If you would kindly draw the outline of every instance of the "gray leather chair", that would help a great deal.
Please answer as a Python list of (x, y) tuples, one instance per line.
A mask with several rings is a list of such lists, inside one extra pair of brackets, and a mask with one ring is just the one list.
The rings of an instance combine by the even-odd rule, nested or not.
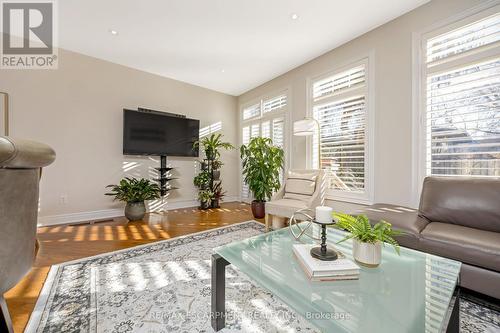
[(429, 253), (457, 260), (462, 262), (460, 278), (460, 286), (495, 298), (500, 299), (500, 179), (484, 178), (476, 178), (428, 177), (424, 180), (420, 203), (418, 210), (400, 206), (380, 203), (365, 208), (359, 213), (366, 214), (373, 224), (383, 219), (393, 224), (394, 228), (404, 232), (398, 239), (401, 245)]
[(9, 137), (0, 136), (0, 332), (13, 332), (12, 324), (3, 294), (17, 284), (31, 268), (35, 258), (36, 246), (36, 236), (39, 190), (39, 180), (41, 173), (41, 168), (52, 163), (55, 158), (55, 153), (49, 146), (32, 141), (13, 139)]

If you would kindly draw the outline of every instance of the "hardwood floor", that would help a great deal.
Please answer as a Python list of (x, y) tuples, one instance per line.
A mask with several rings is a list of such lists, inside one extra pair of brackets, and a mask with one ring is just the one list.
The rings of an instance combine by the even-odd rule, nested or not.
[(33, 268), (27, 276), (15, 287), (5, 294), (7, 303), (10, 310), (15, 332), (23, 332), (38, 297), (51, 265), (59, 263), (161, 240), (228, 225), (253, 219), (249, 205), (235, 202), (223, 204), (221, 208), (202, 211), (195, 208), (172, 210), (162, 215), (158, 214), (150, 214), (146, 216), (143, 222), (134, 222), (128, 223), (125, 218), (117, 218), (112, 221), (92, 224), (68, 225), (38, 228), (38, 237), (40, 248)]

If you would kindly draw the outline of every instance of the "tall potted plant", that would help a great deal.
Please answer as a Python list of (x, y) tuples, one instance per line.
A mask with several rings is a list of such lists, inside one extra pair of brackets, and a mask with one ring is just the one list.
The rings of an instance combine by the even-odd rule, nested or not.
[(353, 239), (353, 256), (356, 261), (363, 265), (370, 267), (376, 267), (381, 263), (382, 249), (382, 244), (387, 243), (392, 245), (399, 255), (399, 244), (393, 237), (403, 234), (400, 232), (392, 229), (392, 225), (384, 220), (380, 221), (372, 227), (366, 215), (360, 215), (355, 217), (347, 214), (339, 213), (333, 214), (337, 221), (334, 227), (347, 231), (349, 234), (343, 239), (339, 243), (349, 239)]
[(240, 150), (240, 154), (242, 161), (242, 171), (244, 176), (244, 180), (252, 193), (254, 199), (251, 204), (252, 212), (255, 218), (263, 218), (265, 215), (265, 202), (271, 198), (272, 194), (280, 188), (280, 170), (283, 169), (284, 159), (284, 153), (283, 149), (272, 145), (272, 139), (257, 137), (252, 139), (248, 145), (241, 146)]
[(125, 213), (126, 218), (131, 221), (141, 220), (144, 216), (146, 212), (145, 201), (148, 200), (155, 200), (161, 198), (161, 193), (159, 185), (147, 179), (127, 178), (122, 179), (118, 185), (108, 185), (107, 188), (111, 188), (111, 191), (104, 195), (113, 196), (115, 200), (126, 202)]

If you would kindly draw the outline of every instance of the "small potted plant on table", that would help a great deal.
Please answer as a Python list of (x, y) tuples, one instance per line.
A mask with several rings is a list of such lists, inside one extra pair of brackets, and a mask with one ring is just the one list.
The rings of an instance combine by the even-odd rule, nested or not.
[(380, 264), (382, 255), (382, 246), (385, 242), (391, 244), (399, 256), (399, 244), (393, 237), (403, 234), (400, 232), (392, 229), (392, 225), (386, 221), (382, 220), (372, 227), (366, 215), (360, 215), (355, 217), (347, 214), (339, 213), (332, 214), (339, 221), (333, 226), (346, 231), (350, 233), (343, 239), (339, 243), (349, 239), (353, 239), (353, 256), (356, 261), (361, 264), (368, 267), (376, 267)]
[(144, 216), (146, 212), (145, 201), (148, 200), (155, 200), (161, 198), (159, 185), (147, 179), (127, 178), (122, 179), (118, 185), (108, 185), (107, 188), (111, 188), (111, 192), (104, 194), (109, 196), (113, 196), (115, 200), (126, 202), (125, 210), (124, 212), (127, 219), (131, 221), (141, 220)]
[(284, 160), (284, 153), (283, 149), (272, 145), (272, 139), (257, 137), (252, 139), (248, 145), (241, 146), (240, 150), (240, 154), (242, 161), (242, 171), (244, 176), (244, 180), (252, 193), (254, 198), (251, 205), (253, 215), (256, 219), (265, 217), (265, 202), (270, 199), (274, 192), (280, 189), (280, 172), (283, 168)]

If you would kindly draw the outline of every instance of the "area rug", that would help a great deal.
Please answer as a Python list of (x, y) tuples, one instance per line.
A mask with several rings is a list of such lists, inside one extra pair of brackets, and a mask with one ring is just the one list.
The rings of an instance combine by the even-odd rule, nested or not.
[[(56, 332), (120, 333), (133, 332), (213, 332), (210, 323), (210, 281), (211, 277), (210, 260), (213, 248), (233, 241), (247, 238), (264, 232), (263, 224), (253, 221), (238, 224), (97, 256), (53, 266), (25, 331), (29, 333)], [(242, 273), (228, 265), (226, 293), (226, 305), (229, 315), (224, 332), (318, 332), (315, 328), (270, 293), (257, 286)], [(461, 332), (496, 332), (500, 329), (499, 314), (486, 307), (464, 300), (461, 309)]]

